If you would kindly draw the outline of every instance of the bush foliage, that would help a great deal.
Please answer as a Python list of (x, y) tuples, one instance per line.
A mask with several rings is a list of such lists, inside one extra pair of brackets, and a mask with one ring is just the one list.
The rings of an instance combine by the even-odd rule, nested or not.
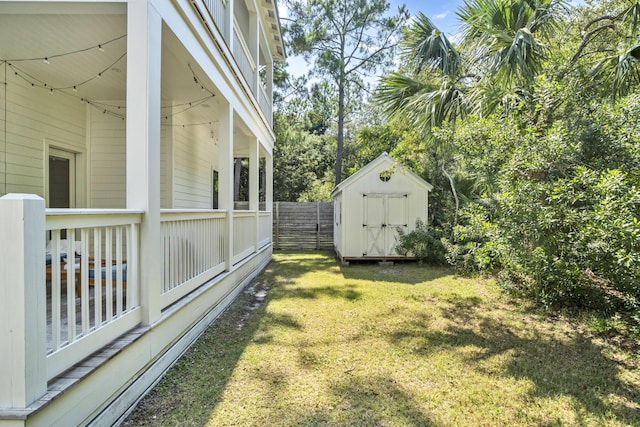
[[(459, 180), (464, 202), (457, 225), (449, 232), (443, 232), (450, 224), (434, 221), (430, 224), (418, 223), (414, 232), (400, 235), (400, 250), (428, 262), (440, 263), (444, 261), (464, 270), (496, 272), (503, 289), (531, 298), (550, 308), (566, 307), (593, 310), (607, 316), (626, 319), (626, 326), (640, 335), (640, 122), (629, 117), (640, 117), (640, 96), (632, 95), (616, 104), (604, 104), (598, 109), (573, 110), (575, 115), (560, 118), (545, 129), (539, 129), (505, 117), (485, 118), (460, 125), (447, 135), (463, 154), (457, 162), (458, 174), (474, 178), (475, 186), (466, 186)], [(429, 209), (441, 210), (433, 218), (452, 218), (451, 205), (440, 200)], [(447, 195), (449, 189), (441, 187), (441, 194)]]

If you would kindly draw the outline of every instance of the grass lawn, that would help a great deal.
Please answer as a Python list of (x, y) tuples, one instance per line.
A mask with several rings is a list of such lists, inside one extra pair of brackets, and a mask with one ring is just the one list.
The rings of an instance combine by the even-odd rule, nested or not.
[(432, 268), (411, 263), (382, 267), (374, 263), (341, 267), (329, 253), (277, 253), (265, 272), (175, 365), (123, 424), (127, 426), (296, 426), (301, 425), (378, 426), (640, 426), (640, 361), (593, 334), (587, 325), (571, 319), (557, 318), (551, 319), (522, 304), (504, 298), (491, 280), (461, 277), (448, 269)]

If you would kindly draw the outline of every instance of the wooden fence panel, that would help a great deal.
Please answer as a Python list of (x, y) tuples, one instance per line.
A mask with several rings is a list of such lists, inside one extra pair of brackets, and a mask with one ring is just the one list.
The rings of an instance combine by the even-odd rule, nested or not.
[(333, 202), (274, 202), (273, 225), (274, 246), (276, 250), (312, 250), (333, 249)]

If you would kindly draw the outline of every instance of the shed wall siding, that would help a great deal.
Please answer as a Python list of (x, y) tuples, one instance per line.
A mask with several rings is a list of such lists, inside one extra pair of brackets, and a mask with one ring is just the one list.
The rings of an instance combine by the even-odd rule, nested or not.
[(25, 82), (8, 71), (7, 84), (0, 92), (0, 131), (0, 194), (11, 193), (30, 193), (45, 197), (45, 151), (46, 144), (59, 148), (79, 152), (84, 151), (85, 141), (85, 120), (84, 105), (73, 99), (57, 93), (50, 94), (43, 89), (27, 87)]
[[(427, 216), (428, 190), (429, 185), (420, 181), (410, 174), (404, 173), (401, 169), (395, 170), (390, 180), (386, 181), (379, 180), (380, 172), (390, 168), (394, 162), (391, 158), (375, 164), (370, 164), (361, 175), (354, 175), (333, 198), (336, 204), (340, 201), (342, 213), (342, 224), (336, 228), (335, 243), (336, 248), (342, 257), (355, 258), (366, 256), (367, 250), (367, 230), (364, 226), (367, 220), (365, 213), (367, 205), (364, 194), (373, 197), (385, 195), (385, 203), (396, 203), (396, 196), (406, 195), (406, 205), (402, 207), (402, 215), (406, 220), (406, 232), (415, 229), (415, 223), (418, 218), (425, 220)], [(398, 206), (387, 206), (384, 210), (392, 216), (400, 215)], [(392, 240), (384, 244), (387, 249), (392, 248), (393, 244)], [(393, 238), (390, 234), (384, 239), (386, 241)], [(372, 238), (378, 236), (377, 231), (374, 236), (368, 236)], [(378, 212), (383, 215), (386, 213)]]
[(343, 205), (342, 194), (338, 194), (334, 199), (334, 234), (333, 238), (334, 242), (334, 247), (338, 252), (342, 252), (343, 249), (341, 245), (342, 237), (343, 226), (342, 222), (343, 214)]

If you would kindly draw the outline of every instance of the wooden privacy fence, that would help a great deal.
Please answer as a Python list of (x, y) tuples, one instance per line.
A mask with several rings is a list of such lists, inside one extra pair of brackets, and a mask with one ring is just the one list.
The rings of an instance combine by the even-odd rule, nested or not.
[(333, 202), (274, 202), (273, 229), (274, 246), (276, 250), (285, 250), (289, 249), (306, 250), (333, 249)]

